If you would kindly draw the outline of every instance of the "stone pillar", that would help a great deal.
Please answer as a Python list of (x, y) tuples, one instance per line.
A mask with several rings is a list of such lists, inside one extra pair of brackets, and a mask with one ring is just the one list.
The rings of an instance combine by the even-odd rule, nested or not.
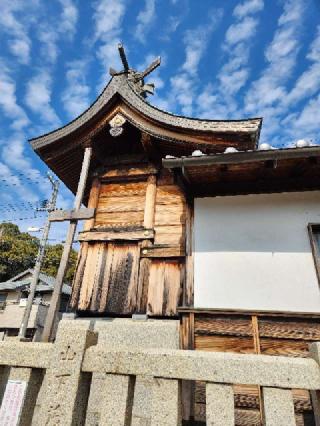
[[(116, 318), (118, 319), (97, 320), (94, 329), (98, 334), (98, 345), (106, 345), (110, 348), (137, 350), (154, 348), (157, 349), (179, 349), (179, 321), (171, 320), (140, 320), (124, 319)], [(131, 426), (149, 426), (151, 423), (151, 416), (150, 409), (152, 402), (154, 379), (150, 377), (142, 376), (136, 376)], [(99, 373), (93, 373), (87, 412), (86, 426), (93, 426), (99, 424), (104, 409), (101, 396), (101, 392), (110, 392), (112, 378), (108, 377), (108, 384), (106, 381), (106, 375)]]
[(265, 426), (295, 426), (296, 424), (292, 392), (291, 390), (276, 388), (269, 388), (263, 387), (263, 400), (264, 412)]
[[(311, 394), (312, 403), (314, 414), (315, 422), (316, 426), (320, 426), (320, 390), (315, 390), (310, 392)], [(318, 363), (320, 369), (320, 343), (312, 343), (309, 347), (310, 356)]]
[(155, 378), (153, 380), (151, 412), (151, 426), (181, 426), (181, 384), (178, 380)]
[(81, 366), (85, 350), (90, 346), (96, 344), (96, 335), (90, 329), (90, 321), (86, 320), (61, 320), (59, 326), (50, 361), (50, 366), (47, 370), (37, 401), (37, 405), (32, 423), (33, 426), (40, 425), (52, 426), (60, 424), (65, 426), (78, 425), (84, 424), (85, 415), (90, 382), (90, 375), (81, 373)]
[(104, 386), (101, 391), (101, 404), (103, 408), (98, 426), (130, 426), (131, 424), (133, 399), (135, 379), (129, 376), (110, 374), (106, 374), (104, 382)]
[(43, 379), (43, 370), (37, 369), (26, 368), (16, 367), (11, 367), (9, 375), (8, 380), (17, 380), (24, 381), (27, 383), (25, 396), (23, 406), (21, 411), (20, 420), (17, 426), (28, 426), (32, 423), (32, 419), (35, 406), (40, 387)]
[(209, 426), (233, 426), (235, 423), (234, 392), (233, 391), (232, 385), (217, 384), (211, 383), (206, 383), (206, 424)]

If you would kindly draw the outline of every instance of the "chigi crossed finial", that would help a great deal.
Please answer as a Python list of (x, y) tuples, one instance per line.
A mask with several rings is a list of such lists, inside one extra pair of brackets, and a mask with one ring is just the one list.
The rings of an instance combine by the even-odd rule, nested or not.
[(145, 98), (150, 94), (154, 94), (154, 84), (145, 84), (143, 79), (147, 76), (159, 66), (161, 62), (161, 58), (159, 57), (150, 64), (143, 72), (139, 72), (129, 67), (128, 61), (125, 52), (123, 45), (119, 42), (118, 47), (119, 53), (124, 69), (119, 72), (112, 68), (111, 67), (109, 71), (111, 76), (114, 76), (120, 74), (127, 74), (128, 81), (132, 84), (133, 89), (141, 96)]

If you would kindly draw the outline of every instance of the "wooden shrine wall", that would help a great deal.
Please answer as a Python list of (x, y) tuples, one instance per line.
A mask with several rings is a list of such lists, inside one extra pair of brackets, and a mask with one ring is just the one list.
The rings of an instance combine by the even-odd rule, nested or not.
[[(272, 314), (236, 314), (213, 312), (197, 312), (191, 308), (189, 312), (182, 312), (181, 327), (181, 345), (185, 348), (205, 351), (262, 354), (273, 356), (278, 355), (285, 356), (304, 357), (308, 356), (308, 347), (310, 343), (320, 340), (320, 316), (288, 316)], [(234, 385), (236, 413), (236, 426), (254, 426), (262, 424), (260, 410), (261, 390), (254, 386)], [(314, 426), (311, 398), (308, 391), (295, 389), (293, 393), (297, 425)], [(202, 422), (205, 418), (205, 388), (203, 383), (196, 382), (193, 391), (193, 413), (196, 420)]]
[(158, 174), (157, 170), (151, 166), (145, 167), (132, 166), (109, 170), (94, 181), (88, 206), (96, 208), (95, 218), (87, 222), (84, 230), (78, 238), (82, 241), (73, 286), (71, 308), (89, 313), (124, 315), (130, 315), (134, 313), (146, 313), (151, 316), (177, 316), (177, 308), (181, 303), (182, 291), (184, 280), (184, 267), (186, 204), (183, 193), (174, 182), (173, 176), (166, 174)]

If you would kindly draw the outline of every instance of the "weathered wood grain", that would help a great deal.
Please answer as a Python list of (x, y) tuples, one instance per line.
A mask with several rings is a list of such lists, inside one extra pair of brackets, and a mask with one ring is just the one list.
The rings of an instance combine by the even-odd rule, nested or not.
[(303, 321), (298, 322), (296, 321), (282, 321), (279, 319), (273, 321), (269, 320), (259, 319), (259, 333), (261, 337), (270, 337), (286, 339), (311, 340), (317, 341), (320, 340), (320, 322), (316, 323), (307, 322)]
[(297, 357), (307, 357), (309, 353), (308, 347), (310, 342), (305, 341), (293, 340), (286, 339), (286, 340), (281, 339), (261, 338), (260, 339), (261, 354), (274, 355), (279, 355)]
[(137, 299), (137, 313), (145, 314), (147, 311), (148, 292), (149, 288), (149, 280), (150, 272), (151, 260), (143, 257), (140, 261), (139, 276), (138, 280)]
[(148, 294), (148, 315), (152, 315), (161, 316), (166, 315), (170, 316), (176, 314), (176, 309), (178, 305), (181, 292), (181, 264), (178, 262), (169, 262), (153, 260), (150, 267), (149, 287)]
[(243, 336), (252, 336), (252, 330), (251, 323), (250, 319), (226, 318), (219, 316), (218, 317), (214, 316), (213, 317), (196, 315), (195, 324), (195, 333), (199, 335), (220, 335)]
[(125, 182), (121, 183), (103, 184), (101, 186), (99, 200), (104, 198), (111, 197), (135, 196), (144, 196), (146, 192), (147, 182)]
[(89, 219), (94, 218), (95, 213), (95, 209), (93, 208), (82, 208), (78, 210), (55, 210), (49, 213), (49, 221), (52, 222), (57, 222), (74, 220), (78, 220)]
[(252, 338), (242, 337), (209, 336), (195, 335), (195, 349), (207, 351), (227, 352), (242, 353), (254, 353), (254, 344)]
[(185, 226), (183, 225), (176, 225), (174, 226), (155, 226), (155, 244), (161, 244), (180, 245), (184, 248), (185, 240)]
[(143, 248), (142, 247), (141, 253), (141, 257), (154, 258), (163, 258), (180, 257), (184, 257), (185, 255), (185, 250), (178, 245), (179, 246), (169, 246), (163, 245), (165, 246), (151, 246)]
[[(137, 299), (136, 301), (138, 277), (139, 257), (139, 248), (137, 244), (131, 244), (121, 245), (115, 244), (113, 247), (112, 261), (108, 273), (108, 294), (105, 307), (106, 312), (118, 314), (128, 314), (132, 313), (136, 307)], [(100, 304), (100, 311), (104, 309)]]
[(98, 243), (94, 244), (89, 244), (87, 257), (87, 261), (85, 266), (80, 293), (78, 308), (80, 310), (85, 310), (89, 307), (96, 277), (96, 275), (100, 275), (100, 271), (97, 270), (97, 265), (99, 265), (99, 258), (101, 254), (101, 244)]
[(154, 239), (154, 231), (150, 229), (138, 229), (131, 231), (121, 231), (113, 230), (107, 231), (94, 231), (79, 233), (78, 240), (81, 241), (136, 241), (150, 239)]
[(111, 168), (100, 175), (101, 181), (106, 180), (109, 178), (118, 178), (123, 177), (127, 178), (139, 176), (143, 176), (147, 175), (156, 174), (158, 170), (153, 166), (149, 165), (144, 167), (139, 165), (135, 166), (127, 165), (129, 166), (124, 166), (115, 168)]

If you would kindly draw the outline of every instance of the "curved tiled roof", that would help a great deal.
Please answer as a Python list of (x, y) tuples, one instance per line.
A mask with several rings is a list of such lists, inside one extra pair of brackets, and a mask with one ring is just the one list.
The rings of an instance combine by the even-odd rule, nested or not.
[(151, 105), (134, 91), (128, 81), (126, 74), (121, 74), (113, 77), (95, 102), (82, 114), (74, 120), (66, 125), (52, 132), (30, 140), (32, 147), (37, 150), (50, 144), (71, 134), (87, 124), (94, 117), (111, 101), (114, 96), (119, 95), (125, 102), (148, 118), (157, 122), (159, 126), (172, 127), (178, 130), (212, 133), (241, 133), (253, 135), (256, 142), (258, 138), (262, 122), (262, 118), (257, 118), (241, 120), (205, 120), (175, 115), (157, 108)]

